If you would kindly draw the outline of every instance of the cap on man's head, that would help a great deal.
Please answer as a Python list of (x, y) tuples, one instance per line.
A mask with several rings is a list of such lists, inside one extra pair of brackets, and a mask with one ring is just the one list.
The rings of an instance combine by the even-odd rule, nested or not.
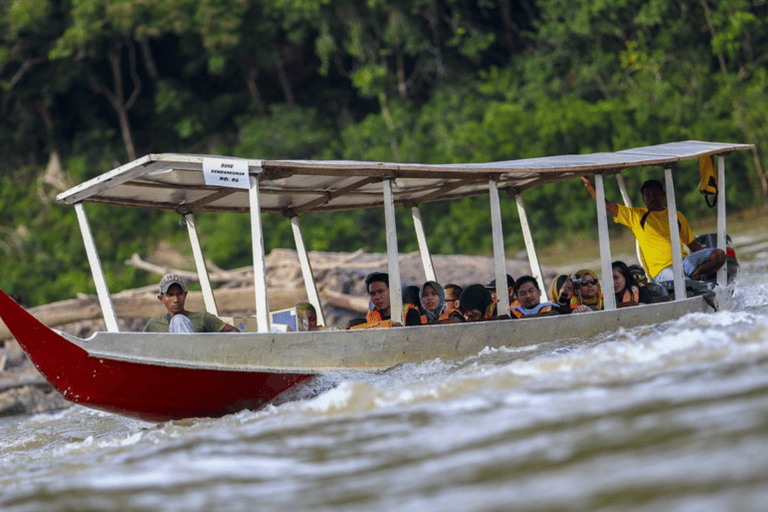
[(656, 188), (660, 189), (663, 193), (664, 189), (662, 184), (660, 181), (653, 179), (649, 179), (651, 180), (646, 180), (642, 185), (640, 189), (641, 195), (645, 189), (650, 188)]
[[(512, 287), (514, 287), (515, 283), (514, 279), (511, 275), (507, 274), (506, 277), (507, 284), (507, 288)], [(485, 284), (485, 288), (491, 290), (495, 290), (496, 278), (494, 277), (486, 286)]]
[(180, 286), (183, 292), (187, 292), (185, 284), (181, 276), (176, 274), (170, 273), (165, 275), (164, 275), (160, 282), (159, 287), (160, 295), (165, 294), (172, 285), (176, 284)]

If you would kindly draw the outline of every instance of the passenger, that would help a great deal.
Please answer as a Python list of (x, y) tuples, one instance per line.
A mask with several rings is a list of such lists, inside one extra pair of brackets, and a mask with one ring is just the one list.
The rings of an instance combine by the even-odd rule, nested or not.
[(450, 315), (450, 311), (447, 311), (445, 307), (445, 293), (442, 287), (439, 283), (432, 281), (427, 281), (422, 287), (420, 300), (422, 308), (425, 313), (421, 323), (437, 323), (442, 320), (447, 320)]
[(357, 328), (384, 327), (392, 327), (391, 312), (391, 306), (389, 288), (389, 279), (388, 274), (380, 272), (373, 272), (367, 276), (365, 280), (366, 288), (370, 298), (371, 306), (366, 316), (366, 324), (357, 326)]
[[(485, 313), (485, 318), (494, 318), (498, 315), (497, 308), (497, 303), (498, 303), (495, 285), (496, 281), (494, 277), (485, 287), (491, 293), (492, 302), (487, 309)], [(507, 274), (506, 276), (510, 313), (513, 306), (520, 305), (515, 295), (515, 280), (511, 275)]]
[(318, 330), (319, 328), (317, 321), (317, 315), (315, 307), (310, 302), (298, 302), (295, 307), (297, 314), (297, 327), (299, 323), (303, 326), (301, 330), (309, 331), (310, 330)]
[[(616, 222), (630, 227), (638, 242), (647, 268), (653, 280), (657, 282), (673, 280), (672, 263), (672, 251), (668, 217), (663, 186), (658, 180), (646, 180), (640, 188), (645, 208), (639, 207), (632, 208), (622, 205), (606, 201), (606, 209)], [(705, 248), (696, 240), (684, 215), (678, 211), (677, 215), (681, 244), (687, 246), (691, 252), (683, 261), (683, 273), (688, 277), (695, 280), (706, 280), (725, 264), (727, 258), (723, 250), (714, 248)], [(589, 179), (581, 177), (591, 196), (596, 200), (596, 192)]]
[(618, 308), (637, 305), (641, 303), (648, 304), (653, 302), (646, 287), (640, 287), (624, 262), (620, 261), (616, 261), (612, 263), (613, 281), (616, 304)]
[(602, 310), (604, 306), (602, 290), (596, 275), (593, 271), (585, 269), (577, 272), (570, 277), (573, 288), (573, 294), (570, 306), (574, 313), (579, 313)]
[(445, 297), (445, 308), (446, 312), (458, 310), (459, 306), (459, 298), (462, 292), (462, 287), (455, 284), (449, 284), (444, 287)]
[(144, 328), (144, 332), (163, 332), (180, 333), (203, 332), (240, 332), (237, 328), (224, 322), (215, 315), (205, 312), (192, 312), (185, 309), (185, 302), (187, 295), (187, 290), (184, 281), (178, 274), (165, 274), (160, 282), (158, 299), (163, 303), (167, 310), (167, 314), (150, 319)]
[[(509, 302), (511, 305), (515, 300), (515, 279), (511, 275), (507, 274), (506, 276)], [(497, 298), (496, 289), (496, 281), (495, 277), (485, 286), (491, 294), (492, 300), (494, 304), (498, 302)]]
[(420, 293), (419, 287), (415, 286), (407, 286), (403, 291), (403, 317), (404, 325), (422, 325), (422, 321)]
[(644, 269), (639, 264), (633, 264), (628, 267), (629, 270), (639, 287), (647, 290), (652, 302), (662, 302), (672, 300), (666, 288), (658, 283), (649, 282)]
[(519, 318), (539, 316), (556, 315), (561, 313), (561, 307), (566, 313), (570, 313), (570, 308), (550, 302), (540, 302), (541, 298), (541, 292), (537, 281), (533, 276), (525, 275), (519, 278), (515, 283), (516, 296), (521, 304), (512, 307), (511, 311), (514, 317)]
[(563, 274), (556, 277), (553, 281), (550, 292), (550, 295), (554, 301), (560, 306), (567, 306), (569, 309), (573, 291), (572, 282), (570, 276)]
[(484, 319), (484, 314), (492, 302), (491, 295), (486, 286), (478, 284), (473, 284), (464, 289), (460, 297), (460, 309), (465, 322), (479, 321)]

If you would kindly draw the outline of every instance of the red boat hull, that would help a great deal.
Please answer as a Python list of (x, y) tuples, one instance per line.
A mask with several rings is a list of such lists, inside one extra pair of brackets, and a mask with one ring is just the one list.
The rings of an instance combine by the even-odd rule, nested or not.
[(150, 421), (163, 421), (195, 417), (218, 417), (245, 409), (258, 409), (268, 403), (281, 393), (309, 378), (314, 374), (231, 371), (201, 369), (143, 364), (93, 357), (85, 350), (61, 336), (40, 322), (0, 290), (0, 316), (16, 339), (40, 372), (57, 391), (73, 403)]

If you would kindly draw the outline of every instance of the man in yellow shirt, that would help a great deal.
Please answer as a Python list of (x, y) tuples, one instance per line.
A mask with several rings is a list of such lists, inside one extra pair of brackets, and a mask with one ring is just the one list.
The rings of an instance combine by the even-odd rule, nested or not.
[[(629, 207), (606, 201), (606, 209), (616, 222), (630, 227), (638, 242), (646, 268), (655, 282), (673, 280), (672, 267), (672, 252), (668, 213), (665, 204), (665, 194), (662, 184), (656, 180), (647, 180), (641, 187), (641, 194), (646, 207)], [(685, 217), (678, 210), (677, 215), (680, 233), (681, 247), (687, 246), (691, 253), (683, 259), (683, 271), (686, 276), (694, 280), (705, 280), (726, 263), (726, 256), (723, 250), (714, 248), (704, 248), (695, 238)], [(592, 198), (596, 200), (596, 191), (588, 178), (581, 177)]]

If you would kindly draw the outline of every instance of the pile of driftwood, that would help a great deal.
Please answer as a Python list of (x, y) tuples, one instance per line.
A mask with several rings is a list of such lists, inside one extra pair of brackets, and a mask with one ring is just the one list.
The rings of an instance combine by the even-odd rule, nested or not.
[[(387, 271), (386, 254), (361, 252), (352, 253), (310, 252), (309, 257), (327, 324), (342, 329), (351, 318), (365, 315), (369, 304), (364, 283), (365, 276), (374, 271)], [(4, 324), (0, 321), (0, 341), (5, 345), (0, 351), (0, 415), (31, 413), (63, 407), (68, 403), (55, 393), (29, 362)], [(80, 337), (87, 337), (96, 331), (105, 329), (101, 311), (96, 296), (83, 295), (76, 298), (27, 309), (30, 313), (46, 325)], [(296, 250), (279, 249), (271, 252), (265, 259), (270, 310), (284, 309), (307, 299), (304, 282)], [(230, 270), (221, 269), (209, 262), (207, 266), (220, 316), (246, 316), (254, 314), (253, 267)], [(160, 315), (165, 311), (158, 299), (157, 284), (142, 288), (120, 291), (111, 295), (121, 331), (140, 331), (150, 317)], [(488, 283), (493, 276), (493, 260), (487, 257), (453, 256), (434, 255), (433, 265), (441, 284), (455, 283), (464, 286), (474, 283)], [(126, 264), (147, 271), (157, 282), (166, 272), (174, 272), (184, 277), (194, 290), (198, 279), (197, 272), (153, 264), (135, 254)], [(401, 277), (404, 285), (421, 285), (426, 280), (419, 253), (411, 253), (400, 256)], [(508, 273), (516, 277), (531, 271), (526, 261), (507, 260)], [(189, 291), (186, 309), (204, 310), (201, 292)]]

